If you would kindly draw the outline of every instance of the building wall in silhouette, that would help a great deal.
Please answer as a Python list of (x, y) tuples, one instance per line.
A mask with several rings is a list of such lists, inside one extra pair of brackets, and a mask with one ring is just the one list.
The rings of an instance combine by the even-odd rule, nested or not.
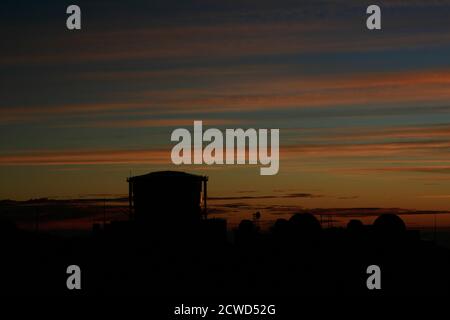
[(186, 223), (192, 224), (201, 220), (203, 215), (206, 211), (207, 184), (208, 178), (205, 176), (194, 175), (182, 172), (172, 171), (160, 171), (139, 176), (135, 176), (128, 179), (130, 208), (132, 213), (133, 219), (141, 224), (150, 223), (162, 223), (167, 226), (169, 224), (174, 226)]

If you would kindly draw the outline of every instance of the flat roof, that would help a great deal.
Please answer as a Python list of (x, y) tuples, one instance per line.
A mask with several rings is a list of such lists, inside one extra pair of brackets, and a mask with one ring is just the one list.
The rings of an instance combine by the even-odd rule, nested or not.
[(184, 172), (178, 171), (158, 171), (156, 172), (152, 172), (147, 174), (136, 176), (131, 177), (126, 180), (129, 182), (131, 182), (139, 180), (157, 180), (164, 179), (162, 180), (169, 179), (186, 179), (191, 180), (208, 181), (208, 177), (206, 176), (196, 175)]

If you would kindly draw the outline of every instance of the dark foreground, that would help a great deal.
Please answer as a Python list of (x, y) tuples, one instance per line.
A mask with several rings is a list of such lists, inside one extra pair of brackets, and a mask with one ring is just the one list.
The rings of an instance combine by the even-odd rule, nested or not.
[[(144, 295), (162, 296), (266, 296), (311, 295), (450, 295), (450, 251), (420, 239), (419, 233), (406, 230), (402, 221), (395, 215), (382, 215), (373, 226), (364, 226), (357, 221), (350, 222), (347, 228), (322, 229), (319, 223), (311, 214), (296, 214), (288, 221), (278, 220), (269, 233), (260, 233), (252, 221), (243, 221), (234, 234), (234, 239), (229, 239), (226, 234), (224, 221), (214, 220), (204, 221), (196, 226), (172, 226), (168, 228), (147, 228), (132, 222), (113, 223), (99, 228), (89, 236), (66, 238), (17, 230), (13, 224), (3, 222), (0, 235), (0, 248), (2, 256), (0, 269), (1, 295), (54, 294)], [(82, 289), (69, 291), (65, 283), (68, 276), (66, 272), (68, 265), (78, 265), (81, 269)], [(369, 290), (365, 282), (369, 276), (366, 271), (369, 265), (378, 265), (381, 270), (381, 290)]]

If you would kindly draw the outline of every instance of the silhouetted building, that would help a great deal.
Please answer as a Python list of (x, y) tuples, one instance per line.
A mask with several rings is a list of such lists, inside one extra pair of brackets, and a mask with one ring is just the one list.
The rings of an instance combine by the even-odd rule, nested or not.
[(202, 214), (206, 215), (207, 183), (208, 177), (173, 171), (160, 171), (139, 176), (135, 176), (128, 179), (129, 187), (129, 201), (130, 209), (133, 219), (141, 225), (144, 225), (149, 222), (155, 226), (168, 225), (179, 225), (197, 223), (202, 219)]

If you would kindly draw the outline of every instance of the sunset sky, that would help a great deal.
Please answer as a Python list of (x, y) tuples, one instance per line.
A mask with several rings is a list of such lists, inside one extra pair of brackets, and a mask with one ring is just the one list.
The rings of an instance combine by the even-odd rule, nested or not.
[[(354, 208), (363, 207), (450, 210), (450, 1), (378, 1), (382, 11), (382, 31), (366, 30), (366, 9), (370, 1), (268, 1), (264, 0), (204, 1), (19, 1), (3, 1), (0, 15), (2, 46), (0, 57), (0, 199), (67, 198), (126, 194), (126, 177), (158, 170), (179, 170), (208, 175), (210, 197), (225, 197), (278, 195), (268, 201), (310, 208)], [(203, 120), (204, 128), (280, 128), (280, 170), (277, 176), (259, 176), (259, 166), (173, 166), (170, 159), (171, 147), (170, 134), (175, 128), (184, 127), (192, 131), (193, 120)], [(66, 6), (77, 3), (82, 9), (82, 31), (66, 30)]]

